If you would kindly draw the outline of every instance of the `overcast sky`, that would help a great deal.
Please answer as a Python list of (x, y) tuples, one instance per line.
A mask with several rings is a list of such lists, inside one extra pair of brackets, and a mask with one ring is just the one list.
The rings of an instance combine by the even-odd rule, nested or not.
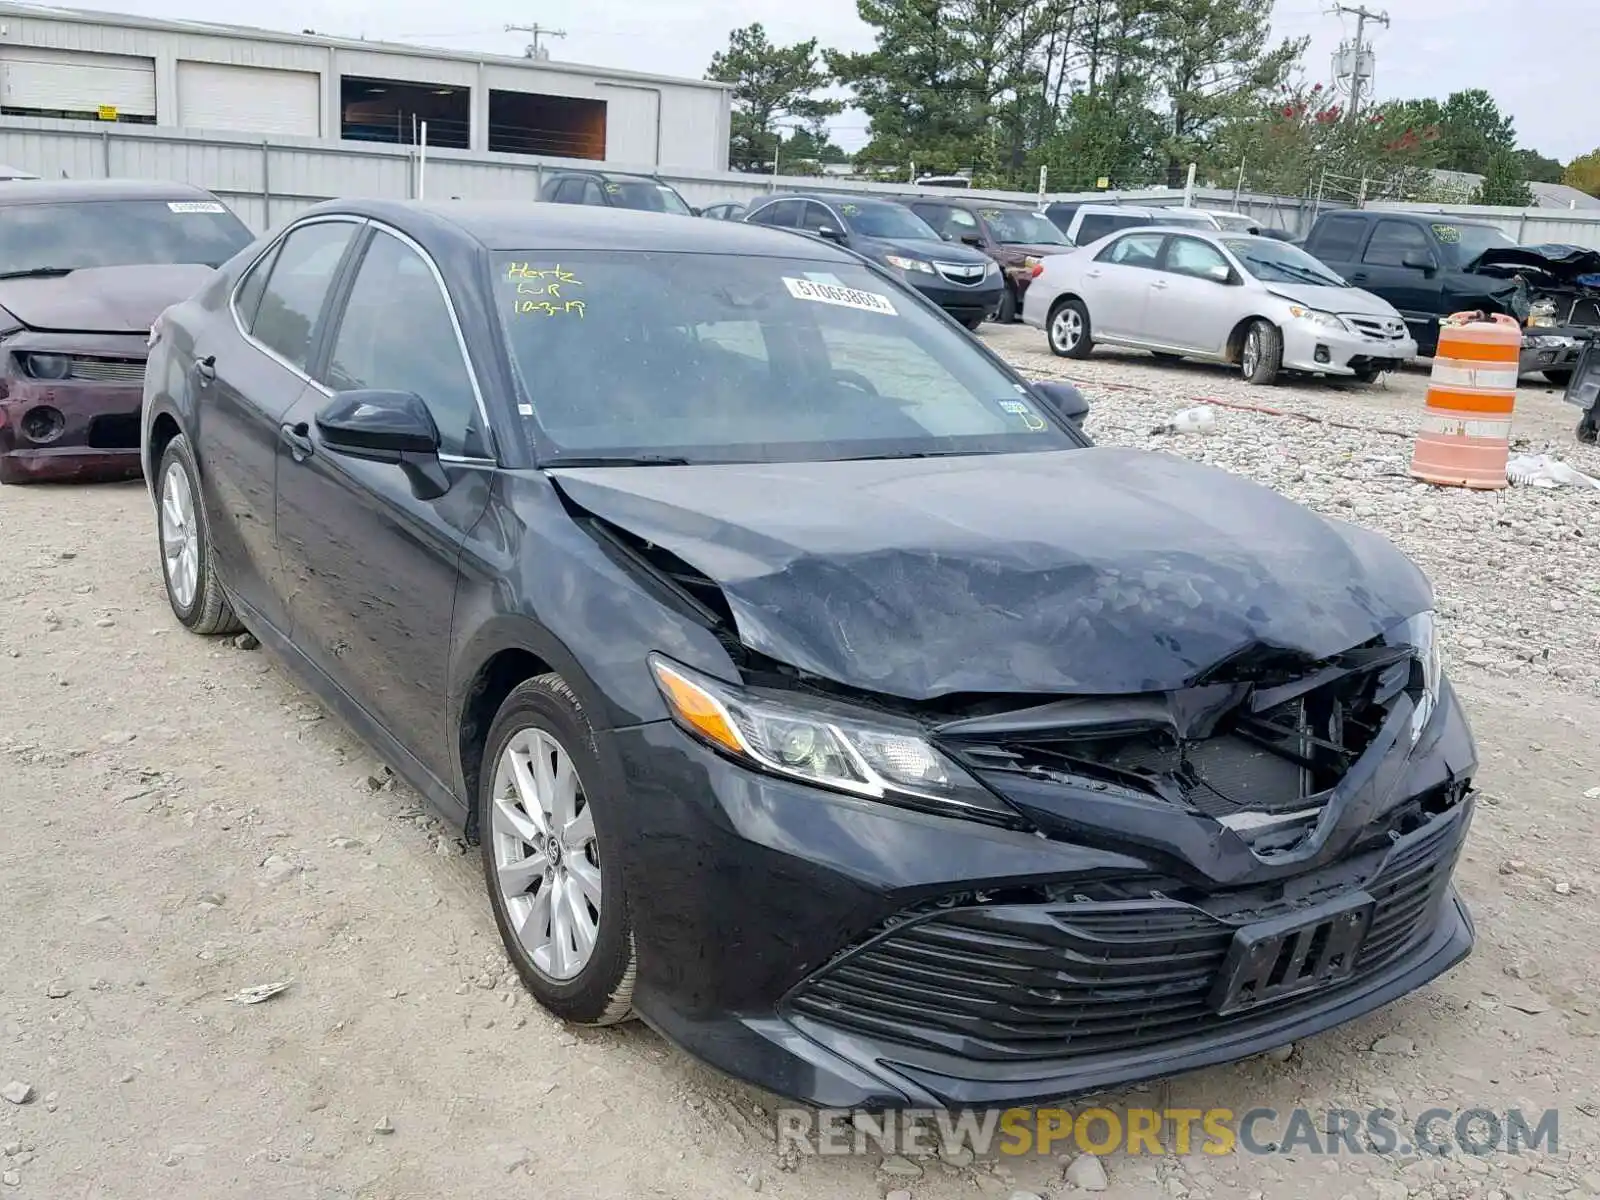
[[(871, 31), (857, 19), (855, 0), (583, 0), (574, 2), (473, 0), (455, 7), (428, 0), (282, 0), (264, 8), (204, 0), (88, 0), (87, 7), (157, 16), (228, 21), (378, 39), (419, 42), (459, 49), (519, 54), (526, 38), (502, 31), (507, 22), (555, 26), (568, 35), (550, 43), (553, 57), (575, 62), (699, 77), (731, 28), (760, 20), (775, 41), (789, 42), (815, 36), (826, 46), (860, 50), (871, 47)], [(1565, 161), (1600, 144), (1600, 76), (1593, 52), (1600, 47), (1600, 2), (1580, 0), (1387, 0), (1393, 23), (1387, 28), (1369, 26), (1377, 51), (1377, 97), (1443, 96), (1466, 87), (1485, 87), (1515, 119), (1520, 143)], [(1277, 0), (1275, 23), (1281, 36), (1311, 36), (1306, 65), (1313, 78), (1327, 77), (1331, 53), (1341, 39), (1354, 33), (1355, 18), (1330, 16), (1323, 0)], [(836, 121), (836, 140), (847, 149), (857, 149), (866, 139), (864, 118), (849, 112)]]

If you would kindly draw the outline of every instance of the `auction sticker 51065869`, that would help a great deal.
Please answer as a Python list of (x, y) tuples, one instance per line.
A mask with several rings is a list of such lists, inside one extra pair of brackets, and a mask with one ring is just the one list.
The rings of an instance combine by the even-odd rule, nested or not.
[(877, 293), (805, 279), (783, 277), (783, 282), (793, 298), (896, 316), (896, 311), (889, 297)]

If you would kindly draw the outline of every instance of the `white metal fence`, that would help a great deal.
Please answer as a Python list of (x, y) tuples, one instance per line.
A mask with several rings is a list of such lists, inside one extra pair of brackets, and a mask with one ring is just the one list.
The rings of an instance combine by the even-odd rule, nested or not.
[[(199, 185), (226, 199), (252, 228), (262, 232), (317, 202), (337, 197), (416, 198), (420, 171), (415, 148), (279, 137), (266, 142), (235, 134), (131, 125), (0, 117), (0, 161), (37, 173), (42, 179), (115, 177), (171, 180)], [(546, 172), (564, 167), (600, 165), (551, 158), (430, 149), (426, 156), (425, 189), (427, 199), (534, 200)], [(688, 172), (678, 169), (658, 173), (694, 205), (751, 199), (777, 189), (820, 189), (900, 196), (950, 194), (947, 189), (919, 188), (907, 183), (872, 183), (816, 177), (777, 177), (740, 173)], [(1370, 206), (1433, 212), (1494, 222), (1522, 242), (1562, 241), (1600, 249), (1600, 214), (1544, 209), (1525, 210), (1448, 205), (1411, 205), (1386, 202)], [(1303, 236), (1319, 212), (1348, 205), (1202, 188), (1192, 196), (1198, 206), (1241, 211), (1264, 225)], [(1050, 193), (1048, 198), (1163, 206), (1182, 204), (1183, 192), (1165, 188), (1113, 193)], [(962, 195), (1014, 201), (1036, 201), (1034, 194), (972, 190)], [(649, 168), (617, 163), (611, 169), (649, 172)]]

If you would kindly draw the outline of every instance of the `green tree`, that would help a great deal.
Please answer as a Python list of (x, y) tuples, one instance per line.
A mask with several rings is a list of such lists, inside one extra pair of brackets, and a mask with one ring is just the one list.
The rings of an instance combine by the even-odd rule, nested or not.
[(1150, 0), (1151, 24), (1148, 70), (1160, 93), (1165, 112), (1163, 152), (1169, 186), (1182, 184), (1189, 161), (1206, 162), (1210, 139), (1228, 120), (1240, 118), (1281, 87), (1305, 50), (1308, 39), (1288, 40), (1270, 48), (1272, 0)]
[(1596, 197), (1600, 197), (1600, 148), (1575, 158), (1565, 168), (1562, 180), (1566, 185), (1576, 188)]
[(1502, 114), (1491, 95), (1484, 89), (1470, 89), (1450, 94), (1443, 103), (1439, 123), (1441, 131), (1441, 167), (1450, 170), (1483, 174), (1487, 172), (1491, 158), (1499, 151), (1511, 151), (1515, 149), (1516, 136), (1512, 118)]
[(1534, 205), (1534, 196), (1526, 184), (1522, 161), (1512, 149), (1498, 149), (1491, 155), (1484, 172), (1484, 181), (1473, 195), (1471, 202), (1475, 204), (1520, 207), (1528, 207)]
[(1563, 168), (1559, 160), (1547, 157), (1530, 148), (1519, 148), (1515, 153), (1525, 180), (1546, 183), (1561, 183), (1563, 178)]
[(735, 165), (746, 167), (770, 162), (781, 137), (776, 124), (786, 118), (815, 122), (842, 111), (842, 102), (817, 97), (831, 79), (820, 63), (816, 38), (787, 46), (773, 45), (760, 22), (731, 32), (727, 50), (714, 54), (706, 78), (733, 85), (733, 113), (730, 154)]

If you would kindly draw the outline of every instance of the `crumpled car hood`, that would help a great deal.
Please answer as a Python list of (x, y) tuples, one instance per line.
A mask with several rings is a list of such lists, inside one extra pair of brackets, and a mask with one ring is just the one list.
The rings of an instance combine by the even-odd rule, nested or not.
[(672, 553), (722, 586), (743, 644), (773, 659), (847, 686), (916, 702), (954, 693), (1122, 694), (1181, 688), (1224, 660), (1264, 647), (1323, 658), (1361, 644), (1433, 603), (1422, 573), (1386, 539), (1342, 522), (1330, 521), (1249, 480), (1172, 456), (1110, 447), (1040, 453), (922, 459), (705, 466), (554, 469), (549, 473), (571, 501), (613, 525)]
[(207, 265), (165, 264), (83, 268), (64, 276), (0, 280), (0, 305), (25, 326), (43, 331), (115, 333), (145, 333), (163, 310), (188, 298), (211, 280), (216, 271)]
[(1391, 303), (1372, 293), (1356, 287), (1337, 287), (1275, 282), (1263, 286), (1273, 295), (1319, 310), (1339, 314), (1349, 314), (1394, 319), (1399, 319), (1399, 313)]
[(1471, 269), (1476, 271), (1486, 268), (1530, 268), (1542, 271), (1561, 282), (1574, 283), (1584, 276), (1600, 275), (1600, 252), (1580, 246), (1565, 244), (1539, 244), (1530, 246), (1493, 247), (1483, 252), (1473, 263)]

